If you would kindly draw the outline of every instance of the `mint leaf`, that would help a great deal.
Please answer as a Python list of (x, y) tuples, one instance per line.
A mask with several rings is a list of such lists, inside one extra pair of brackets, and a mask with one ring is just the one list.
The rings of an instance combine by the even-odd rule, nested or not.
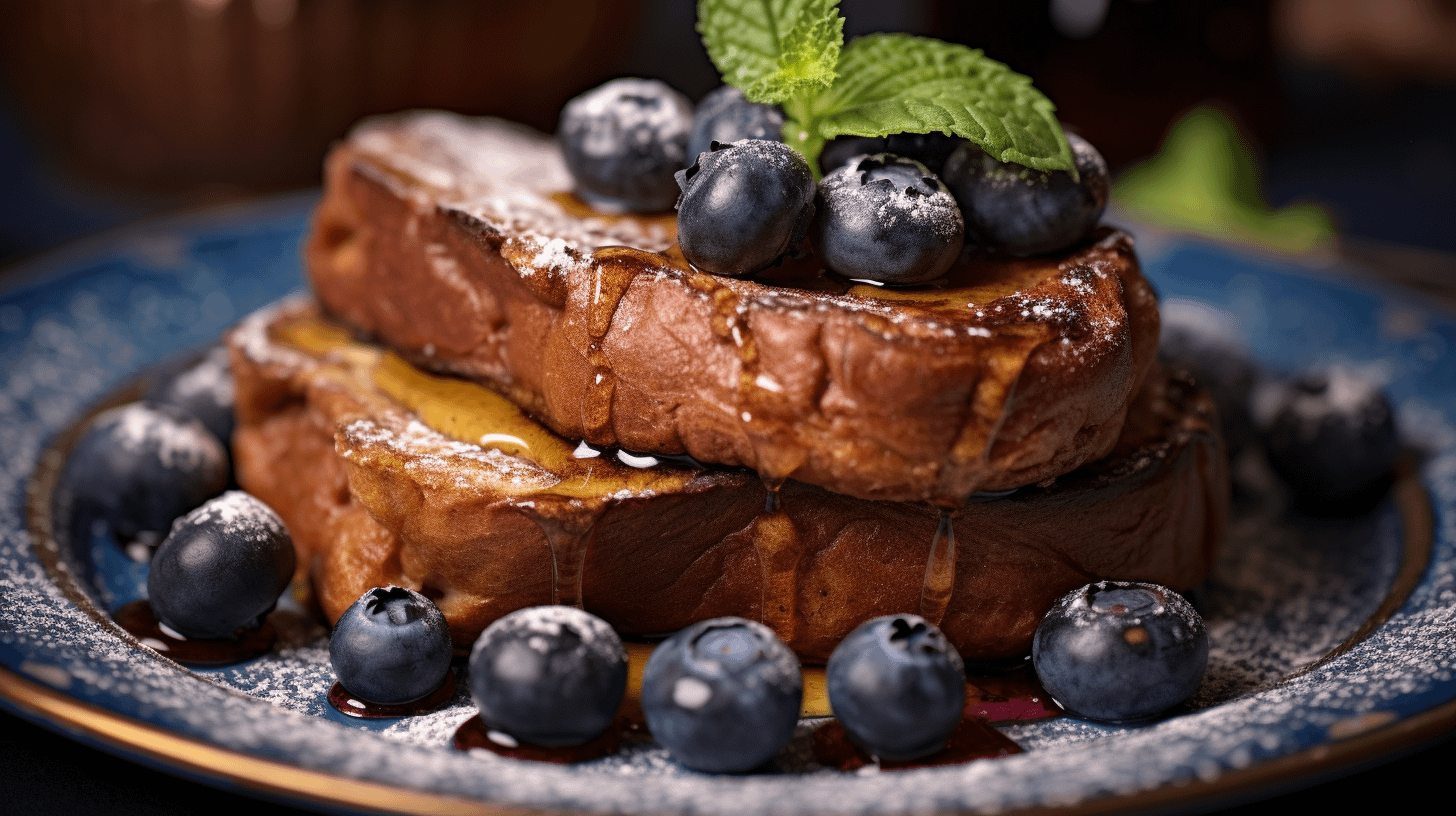
[(858, 38), (843, 49), (838, 65), (838, 77), (829, 90), (817, 96), (795, 126), (803, 128), (801, 141), (810, 147), (839, 135), (880, 136), (903, 132), (947, 132), (972, 140), (997, 159), (1044, 171), (1063, 170), (1075, 174), (1070, 149), (1050, 101), (1033, 87), (1030, 79), (985, 56), (981, 51), (932, 39), (899, 34), (873, 34)]
[(838, 13), (838, 0), (700, 0), (698, 7), (698, 29), (709, 55), (725, 82), (743, 90), (746, 98), (753, 102), (784, 103), (794, 98), (811, 96), (832, 85), (843, 42), (843, 20)]

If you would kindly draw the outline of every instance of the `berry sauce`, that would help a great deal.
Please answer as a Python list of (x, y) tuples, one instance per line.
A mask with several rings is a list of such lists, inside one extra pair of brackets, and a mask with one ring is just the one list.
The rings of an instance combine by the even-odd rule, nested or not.
[(543, 747), (521, 741), (490, 728), (476, 715), (462, 723), (454, 734), (453, 744), (459, 750), (482, 749), (511, 758), (562, 764), (571, 764), (600, 758), (615, 753), (619, 748), (624, 738), (645, 738), (647, 733), (644, 722), (639, 718), (619, 715), (603, 733), (588, 742), (575, 746)]
[(827, 722), (815, 729), (813, 736), (814, 759), (822, 766), (852, 772), (868, 765), (877, 765), (882, 770), (897, 770), (965, 763), (976, 759), (1000, 757), (1022, 752), (1022, 748), (978, 717), (964, 717), (951, 734), (944, 748), (930, 755), (910, 760), (877, 760), (852, 741), (844, 727), (837, 721)]
[(193, 639), (183, 638), (164, 630), (156, 618), (148, 601), (138, 600), (125, 606), (114, 615), (115, 622), (144, 645), (164, 656), (186, 665), (207, 667), (229, 665), (257, 658), (271, 651), (276, 640), (276, 631), (266, 619), (260, 627), (241, 631), (231, 639)]
[(426, 714), (443, 706), (455, 696), (457, 685), (455, 673), (449, 670), (440, 684), (433, 692), (417, 700), (401, 704), (382, 704), (365, 701), (356, 697), (337, 681), (330, 688), (327, 698), (332, 707), (346, 716), (362, 719), (373, 719), (394, 718)]

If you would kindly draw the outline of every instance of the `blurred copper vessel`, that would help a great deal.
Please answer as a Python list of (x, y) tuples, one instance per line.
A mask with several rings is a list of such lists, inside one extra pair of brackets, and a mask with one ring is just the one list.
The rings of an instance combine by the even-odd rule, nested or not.
[(434, 107), (507, 116), (550, 131), (563, 101), (621, 70), (636, 20), (636, 0), (55, 0), (0, 3), (0, 69), (24, 121), (64, 165), (94, 180), (135, 188), (179, 191), (208, 185), (262, 189), (312, 183), (319, 177), (324, 148), (364, 114), (415, 107)]

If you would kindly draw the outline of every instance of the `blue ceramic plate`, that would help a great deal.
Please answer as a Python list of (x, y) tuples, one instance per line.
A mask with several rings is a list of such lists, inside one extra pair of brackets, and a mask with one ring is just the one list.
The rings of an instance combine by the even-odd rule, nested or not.
[(240, 316), (303, 286), (298, 247), (313, 199), (292, 197), (127, 229), (12, 271), (0, 301), (0, 615), (0, 699), (11, 709), (185, 772), (333, 807), (472, 812), (530, 809), (598, 812), (801, 813), (1001, 812), (1032, 808), (1175, 807), (1350, 766), (1454, 727), (1456, 715), (1456, 319), (1400, 294), (1367, 286), (1347, 276), (1187, 239), (1145, 241), (1140, 252), (1169, 312), (1208, 313), (1230, 327), (1268, 374), (1339, 361), (1385, 383), (1416, 464), (1381, 506), (1355, 519), (1302, 519), (1286, 508), (1277, 485), (1246, 492), (1214, 578), (1200, 597), (1214, 639), (1209, 672), (1195, 699), (1176, 715), (1143, 727), (1106, 727), (1063, 718), (1002, 726), (1027, 751), (1013, 756), (927, 770), (846, 774), (784, 758), (782, 772), (720, 778), (686, 772), (651, 744), (570, 768), (448, 748), (453, 729), (473, 713), (465, 697), (424, 718), (362, 723), (335, 715), (323, 699), (331, 679), (322, 629), (301, 614), (276, 613), (281, 647), (259, 661), (207, 672), (183, 669), (120, 632), (106, 613), (137, 593), (142, 568), (103, 547), (88, 553), (60, 553), (47, 534), (45, 474), (68, 427), (155, 365), (211, 343)]

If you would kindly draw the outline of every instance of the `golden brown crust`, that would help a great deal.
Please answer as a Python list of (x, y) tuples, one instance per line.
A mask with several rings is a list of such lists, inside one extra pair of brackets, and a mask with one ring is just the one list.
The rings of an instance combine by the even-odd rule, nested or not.
[[(765, 513), (765, 489), (758, 478), (741, 471), (675, 469), (639, 471), (607, 460), (562, 460), (524, 424), (511, 426), (532, 452), (511, 457), (426, 429), (406, 403), (467, 429), (457, 406), (496, 398), (483, 388), (416, 375), (424, 390), (451, 389), (450, 400), (425, 400), (382, 379), (392, 355), (344, 341), (306, 351), (277, 339), (277, 325), (316, 324), (314, 306), (295, 304), (276, 317), (254, 316), (230, 338), (238, 394), (237, 471), (241, 485), (275, 508), (290, 527), (322, 608), (331, 621), (369, 587), (391, 583), (422, 590), (440, 604), (462, 649), (493, 619), (523, 606), (578, 599), (625, 634), (659, 634), (707, 617), (731, 614), (767, 621), (806, 661), (822, 661), (852, 627), (874, 615), (922, 611), (921, 596), (937, 528), (937, 511), (921, 505), (855, 499), (791, 480), (781, 488), (781, 513)], [(969, 660), (1024, 655), (1037, 622), (1056, 597), (1089, 581), (1105, 578), (1147, 580), (1186, 590), (1206, 577), (1227, 510), (1227, 470), (1207, 395), (1157, 372), (1147, 377), (1112, 456), (1041, 486), (1024, 488), (1007, 498), (968, 505), (957, 513), (950, 597), (938, 614), (947, 636)], [(545, 469), (531, 460), (538, 455), (556, 463)]]
[(1155, 298), (1139, 272), (1128, 236), (1105, 228), (1058, 259), (966, 257), (940, 285), (910, 291), (879, 289), (821, 273), (812, 259), (774, 271), (775, 286), (694, 272), (675, 249), (673, 218), (604, 217), (586, 210), (563, 192), (571, 187), (552, 141), (497, 121), (417, 114), (363, 123), (328, 159), (325, 194), (305, 251), (316, 295), (333, 314), (382, 339), (417, 365), (487, 383), (562, 435), (644, 452), (687, 453), (702, 461), (745, 466), (772, 480), (791, 477), (864, 499), (959, 501), (976, 491), (1006, 489), (1038, 482), (1105, 455), (1118, 437), (1128, 403), (1154, 356), (1158, 328)]

